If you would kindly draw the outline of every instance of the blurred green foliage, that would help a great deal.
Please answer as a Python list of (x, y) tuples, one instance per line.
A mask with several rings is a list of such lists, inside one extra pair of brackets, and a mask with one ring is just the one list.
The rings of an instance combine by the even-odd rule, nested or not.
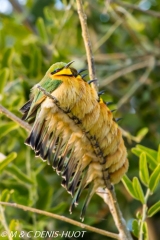
[[(159, 185), (160, 181), (160, 144), (158, 151), (153, 150), (149, 148), (145, 147), (141, 145), (138, 145), (134, 148), (132, 148), (132, 152), (139, 157), (139, 178), (136, 177), (135, 176), (131, 182), (128, 177), (125, 175), (122, 180), (123, 183), (127, 190), (133, 198), (141, 202), (142, 206), (142, 212), (138, 211), (136, 214), (137, 218), (132, 220), (132, 231), (135, 236), (140, 240), (149, 240), (151, 236), (149, 237), (148, 225), (147, 224), (147, 219), (154, 216), (156, 213), (160, 211), (160, 202), (158, 199), (153, 205), (149, 207), (148, 204), (149, 199), (151, 195), (155, 194)], [(143, 191), (142, 183), (145, 187)]]
[[(157, 150), (160, 139), (160, 84), (159, 80), (160, 72), (160, 23), (159, 19), (148, 14), (136, 11), (131, 8), (126, 9), (112, 2), (109, 8), (104, 0), (94, 1), (89, 0), (84, 2), (93, 49), (96, 66), (97, 76), (100, 82), (100, 88), (106, 89), (106, 94), (102, 96), (107, 101), (113, 101), (119, 107), (115, 117), (124, 116), (120, 124), (123, 128), (135, 136), (143, 135), (141, 145)], [(80, 24), (76, 10), (76, 4), (74, 0), (66, 1), (53, 0), (41, 1), (36, 0), (16, 1), (2, 0), (8, 3), (8, 8), (0, 13), (1, 20), (0, 25), (1, 32), (0, 47), (0, 58), (1, 62), (0, 77), (0, 98), (1, 104), (21, 118), (19, 110), (29, 97), (30, 89), (33, 85), (39, 82), (50, 65), (58, 61), (68, 61), (75, 60), (74, 66), (79, 69), (87, 65)], [(1, 114), (0, 119), (0, 173), (0, 188), (2, 201), (11, 201), (71, 217), (78, 220), (83, 198), (83, 194), (80, 203), (71, 216), (68, 211), (71, 198), (60, 185), (60, 178), (54, 173), (52, 169), (40, 160), (35, 158), (33, 152), (23, 144), (27, 135), (26, 131)], [(54, 231), (81, 230), (76, 227), (44, 216), (7, 207), (5, 211), (6, 222), (11, 230), (26, 231), (47, 230)], [(112, 218), (107, 207), (98, 196), (94, 196), (88, 209), (85, 223), (111, 231), (116, 231)], [(141, 203), (130, 197), (121, 182), (116, 187), (118, 202), (130, 227), (136, 213), (141, 207)], [(139, 160), (129, 151), (136, 144), (127, 137), (126, 144), (128, 149), (130, 164), (130, 168), (127, 175), (131, 178), (136, 177), (135, 184), (137, 186)], [(160, 235), (159, 225), (160, 221), (160, 216), (156, 213), (148, 223), (150, 233), (154, 240)], [(160, 4), (155, 0), (136, 1), (137, 6), (144, 7), (149, 6), (150, 10), (160, 11)], [(149, 198), (148, 205), (154, 207), (150, 212), (151, 216), (155, 209), (154, 204), (158, 202), (160, 196), (158, 188), (154, 195)], [(84, 234), (83, 239), (110, 239), (90, 232)], [(125, 74), (123, 70), (135, 64), (140, 65), (147, 62), (145, 66)], [(109, 77), (120, 71), (123, 71), (111, 83), (107, 84)], [(146, 171), (141, 178), (142, 183), (148, 184)], [(151, 172), (155, 169), (154, 160), (149, 162)], [(148, 74), (141, 85), (142, 76), (148, 69)], [(143, 203), (143, 193), (140, 198)], [(4, 228), (0, 224), (0, 231)], [(146, 154), (147, 162), (149, 156)]]

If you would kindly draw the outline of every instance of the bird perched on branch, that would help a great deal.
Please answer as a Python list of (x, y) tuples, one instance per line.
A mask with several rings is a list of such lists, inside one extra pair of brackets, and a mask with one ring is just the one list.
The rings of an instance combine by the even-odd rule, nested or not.
[(35, 155), (48, 162), (62, 178), (62, 184), (73, 197), (69, 212), (72, 212), (73, 207), (77, 205), (82, 191), (86, 188), (87, 194), (81, 214), (81, 219), (83, 219), (87, 207), (93, 195), (99, 187), (111, 189), (113, 184), (118, 183), (128, 168), (127, 152), (122, 138), (122, 134), (109, 108), (96, 91), (91, 85), (94, 80), (86, 82), (81, 75), (82, 70), (78, 71), (71, 67), (72, 62), (68, 63), (59, 62), (54, 64), (50, 67), (41, 81), (32, 88), (30, 100), (20, 109), (23, 114), (23, 119), (33, 124), (31, 132), (25, 143), (31, 147), (35, 151)]

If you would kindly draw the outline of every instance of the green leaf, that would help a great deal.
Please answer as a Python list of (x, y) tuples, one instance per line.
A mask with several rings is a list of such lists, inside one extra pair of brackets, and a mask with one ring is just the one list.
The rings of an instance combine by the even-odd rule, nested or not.
[(4, 189), (1, 194), (0, 196), (0, 200), (4, 202), (8, 202), (10, 198), (10, 196), (13, 192), (15, 190)]
[(146, 222), (144, 222), (143, 225), (143, 240), (149, 240), (148, 227)]
[(0, 161), (0, 171), (2, 171), (7, 165), (8, 167), (8, 164), (14, 160), (17, 156), (17, 153), (13, 152), (7, 156), (1, 163)]
[(14, 219), (12, 219), (9, 225), (10, 234), (11, 234), (13, 240), (19, 240), (23, 238), (20, 238), (21, 234), (21, 231), (20, 230), (22, 226), (21, 225), (19, 221), (20, 220)]
[(160, 163), (155, 169), (151, 175), (149, 181), (149, 188), (151, 191), (153, 193), (157, 187), (160, 179)]
[(122, 181), (125, 187), (129, 193), (132, 197), (138, 199), (136, 195), (131, 181), (127, 176), (128, 175), (124, 175), (122, 179)]
[(160, 163), (160, 144), (159, 144), (157, 157), (157, 162)]
[(148, 128), (144, 127), (145, 128), (140, 129), (140, 131), (138, 131), (137, 136), (139, 138), (140, 142), (148, 132)]
[(138, 238), (139, 234), (139, 225), (137, 220), (135, 218), (132, 223), (132, 231), (134, 235), (134, 236)]
[(36, 25), (38, 30), (38, 32), (41, 38), (46, 45), (48, 42), (48, 38), (47, 34), (46, 29), (43, 18), (38, 18)]
[(39, 72), (40, 72), (42, 59), (40, 50), (34, 46), (31, 57), (30, 66), (30, 70), (29, 68), (31, 76), (36, 76), (34, 77), (38, 76)]
[(17, 123), (11, 122), (7, 123), (5, 123), (1, 124), (0, 129), (0, 138), (1, 138), (8, 134), (9, 132), (14, 130), (18, 128), (19, 127)]
[(147, 164), (146, 155), (144, 152), (142, 154), (141, 152), (139, 163), (139, 173), (140, 179), (142, 182), (142, 183), (148, 187), (149, 181), (149, 173)]
[(2, 67), (10, 67), (13, 59), (14, 52), (13, 48), (6, 48), (6, 49), (3, 55), (2, 63)]
[(0, 93), (2, 93), (7, 80), (9, 76), (9, 69), (7, 68), (3, 68), (0, 72)]
[(149, 217), (152, 217), (154, 215), (159, 211), (160, 211), (160, 201), (159, 201), (156, 203), (151, 207), (149, 209), (147, 213), (148, 218)]
[(157, 158), (157, 151), (154, 150), (143, 146), (138, 144), (136, 147), (142, 151), (143, 152), (144, 152), (149, 155), (154, 159), (156, 160)]
[(140, 183), (137, 177), (134, 177), (133, 180), (133, 186), (136, 196), (142, 203), (143, 205), (145, 202), (145, 200), (143, 191)]
[[(151, 155), (147, 154), (145, 151), (146, 155), (146, 157), (148, 164), (149, 162), (149, 167), (153, 170), (156, 168), (157, 164), (156, 160), (151, 156)], [(136, 147), (137, 148), (132, 148), (132, 152), (137, 156), (140, 157), (141, 153), (143, 153), (144, 151), (141, 150)]]
[(136, 215), (137, 219), (140, 219), (141, 221), (142, 217), (142, 213), (139, 211), (137, 211)]
[(17, 181), (19, 181), (26, 185), (27, 184), (33, 184), (33, 181), (27, 176), (18, 168), (14, 165), (12, 165), (5, 169), (6, 171), (7, 172), (12, 175), (16, 180), (17, 178)]

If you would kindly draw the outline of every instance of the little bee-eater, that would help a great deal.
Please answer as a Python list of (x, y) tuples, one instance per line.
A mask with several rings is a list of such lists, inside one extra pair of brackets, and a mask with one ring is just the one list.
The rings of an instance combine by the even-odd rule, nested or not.
[(50, 67), (41, 81), (32, 88), (30, 100), (20, 109), (23, 114), (23, 118), (33, 125), (31, 132), (25, 143), (31, 147), (35, 151), (35, 155), (48, 162), (62, 178), (62, 184), (73, 197), (69, 212), (72, 212), (73, 207), (77, 205), (80, 196), (85, 187), (87, 190), (87, 194), (81, 214), (81, 219), (83, 219), (87, 207), (91, 198), (99, 187), (111, 189), (112, 184), (118, 183), (128, 168), (127, 152), (122, 137), (121, 131), (116, 122), (111, 111), (101, 97), (91, 85), (96, 80), (91, 80), (86, 82), (81, 74), (82, 70), (78, 71), (71, 67), (72, 62), (68, 63), (59, 62), (54, 64)]

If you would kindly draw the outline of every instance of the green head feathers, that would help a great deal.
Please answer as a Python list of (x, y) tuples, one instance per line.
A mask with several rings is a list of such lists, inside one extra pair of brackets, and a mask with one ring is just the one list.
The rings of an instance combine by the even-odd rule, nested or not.
[(60, 62), (58, 62), (52, 65), (51, 66), (48, 70), (47, 73), (49, 73), (53, 74), (63, 69), (63, 68), (67, 68), (65, 69), (69, 68), (69, 66), (75, 61), (72, 61), (68, 63)]
[(59, 70), (63, 69), (67, 64), (63, 62), (58, 62), (54, 64), (50, 66), (50, 67), (47, 72), (48, 73), (54, 73), (55, 71), (55, 73)]

